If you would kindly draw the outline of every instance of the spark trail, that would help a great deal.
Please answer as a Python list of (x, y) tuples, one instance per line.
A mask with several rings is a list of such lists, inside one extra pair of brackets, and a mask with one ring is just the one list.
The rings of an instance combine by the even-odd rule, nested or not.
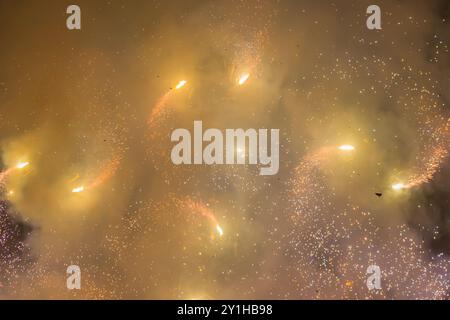
[(217, 219), (211, 209), (201, 202), (195, 201), (189, 198), (186, 199), (181, 202), (183, 206), (207, 218), (220, 237), (224, 236), (224, 231), (218, 222)]

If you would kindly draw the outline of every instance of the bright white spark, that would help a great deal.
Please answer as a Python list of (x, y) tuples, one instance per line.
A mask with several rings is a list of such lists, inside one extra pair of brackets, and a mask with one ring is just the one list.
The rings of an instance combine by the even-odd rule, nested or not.
[(355, 150), (355, 147), (352, 145), (342, 145), (338, 147), (339, 150), (344, 151), (351, 151)]

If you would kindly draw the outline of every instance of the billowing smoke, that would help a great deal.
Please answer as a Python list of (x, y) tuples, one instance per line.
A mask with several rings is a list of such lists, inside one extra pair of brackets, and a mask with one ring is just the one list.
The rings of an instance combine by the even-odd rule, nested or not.
[[(10, 298), (375, 298), (408, 298), (449, 299), (449, 230), (449, 135), (450, 37), (448, 1), (377, 1), (382, 11), (382, 30), (368, 30), (366, 24), (368, 1), (225, 1), (78, 1), (82, 14), (82, 30), (66, 30), (66, 2), (48, 1), (0, 2), (0, 105), (0, 148), (5, 171), (23, 161), (30, 163), (25, 170), (12, 171), (2, 182), (0, 213), (0, 296)], [(174, 166), (170, 159), (172, 130), (179, 128), (193, 129), (194, 120), (201, 120), (206, 128), (280, 128), (280, 171), (275, 176), (260, 176), (258, 166)], [(66, 289), (66, 267), (78, 264), (82, 273), (82, 291)], [(382, 273), (382, 290), (369, 291), (366, 286), (368, 266), (378, 264)], [(352, 145), (355, 150), (340, 150), (341, 145)], [(391, 188), (398, 183), (411, 188)], [(184, 205), (191, 200), (196, 206)]]

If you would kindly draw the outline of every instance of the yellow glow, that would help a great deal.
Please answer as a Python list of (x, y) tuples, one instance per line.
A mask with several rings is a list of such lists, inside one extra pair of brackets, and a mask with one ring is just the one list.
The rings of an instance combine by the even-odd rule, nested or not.
[(84, 186), (79, 186), (81, 187), (74, 188), (72, 191), (72, 193), (80, 193), (84, 191)]
[(405, 189), (407, 187), (402, 183), (396, 183), (398, 184), (393, 184), (392, 187), (392, 189), (397, 190)]
[(179, 82), (175, 88), (177, 90), (178, 90), (183, 87), (187, 84), (187, 81), (185, 80), (183, 80)]
[(208, 300), (208, 299), (207, 295), (201, 294), (197, 294), (199, 295), (192, 296), (189, 298), (187, 299), (192, 300)]
[(224, 233), (223, 230), (220, 225), (217, 225), (216, 228), (217, 232), (218, 232), (220, 237), (222, 237)]
[(351, 151), (355, 150), (355, 147), (352, 145), (342, 145), (338, 147), (339, 150), (344, 151)]
[(245, 84), (249, 78), (250, 76), (250, 74), (246, 73), (242, 75), (239, 79), (238, 84), (241, 85)]
[(18, 169), (22, 169), (28, 166), (29, 164), (29, 162), (22, 162), (16, 165), (17, 170)]

